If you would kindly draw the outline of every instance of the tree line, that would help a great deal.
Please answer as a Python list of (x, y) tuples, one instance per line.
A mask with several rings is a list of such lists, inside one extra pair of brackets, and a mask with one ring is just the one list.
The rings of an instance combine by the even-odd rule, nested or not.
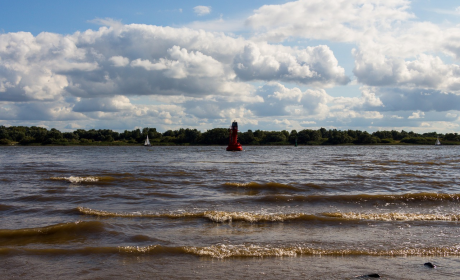
[[(143, 144), (148, 135), (152, 145), (227, 145), (229, 140), (229, 132), (227, 128), (216, 128), (201, 132), (196, 129), (183, 128), (176, 130), (170, 130), (160, 133), (154, 128), (135, 129), (130, 131), (118, 132), (107, 129), (90, 130), (78, 129), (72, 132), (61, 132), (54, 128), (49, 130), (41, 127), (9, 126), (11, 127), (0, 126), (0, 145), (10, 145), (14, 144), (25, 145), (133, 145)], [(297, 131), (293, 129), (290, 133), (286, 130), (280, 131), (274, 131), (250, 130), (238, 133), (238, 140), (243, 145), (295, 145), (328, 145), (351, 144), (420, 144), (433, 145), (438, 136), (443, 144), (460, 144), (460, 135), (453, 133), (439, 134), (434, 132), (419, 134), (420, 133), (393, 130), (389, 131), (378, 131), (371, 133), (358, 130), (342, 130), (321, 128), (317, 130), (307, 129)]]

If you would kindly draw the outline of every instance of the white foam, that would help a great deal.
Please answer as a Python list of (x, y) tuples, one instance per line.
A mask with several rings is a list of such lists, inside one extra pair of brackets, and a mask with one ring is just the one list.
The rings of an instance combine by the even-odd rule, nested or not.
[(67, 181), (71, 183), (92, 182), (96, 182), (100, 180), (98, 179), (100, 178), (92, 176), (84, 177), (71, 176), (69, 177), (52, 177), (49, 179), (56, 180), (63, 180)]

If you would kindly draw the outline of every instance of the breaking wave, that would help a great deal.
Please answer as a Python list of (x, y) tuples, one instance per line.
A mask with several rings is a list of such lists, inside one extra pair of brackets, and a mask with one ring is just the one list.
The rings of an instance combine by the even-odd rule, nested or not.
[(98, 210), (82, 207), (78, 207), (77, 210), (82, 214), (106, 217), (134, 217), (157, 218), (205, 218), (211, 221), (220, 223), (236, 221), (242, 221), (254, 223), (257, 222), (282, 222), (288, 220), (292, 220), (301, 219), (305, 220), (319, 218), (314, 215), (309, 215), (301, 213), (284, 214), (278, 213), (261, 213), (239, 212), (215, 211), (208, 211), (192, 213), (188, 212), (178, 213), (143, 213), (139, 212), (123, 213), (111, 212)]
[(320, 256), (369, 256), (406, 257), (413, 256), (432, 257), (441, 256), (445, 257), (450, 256), (460, 256), (460, 245), (448, 247), (409, 248), (399, 249), (379, 250), (362, 248), (360, 249), (332, 249), (314, 248), (302, 245), (296, 246), (279, 246), (279, 247), (268, 245), (230, 245), (219, 244), (203, 247), (189, 246), (175, 247), (171, 247), (159, 245), (138, 246), (98, 247), (89, 247), (70, 249), (44, 248), (45, 249), (17, 248), (0, 248), (0, 254), (20, 254), (53, 255), (92, 254), (143, 254), (156, 255), (167, 254), (180, 255), (189, 254), (201, 257), (208, 257), (221, 259), (228, 258), (244, 258), (249, 257), (253, 258), (276, 257)]
[[(88, 183), (97, 182), (101, 180), (103, 178), (91, 176), (85, 177), (71, 176), (69, 177), (50, 177), (50, 180), (65, 181), (66, 181), (70, 183)], [(107, 179), (110, 177), (106, 177), (103, 179)]]
[(150, 213), (136, 212), (126, 213), (112, 212), (100, 210), (96, 210), (84, 207), (77, 207), (77, 210), (81, 213), (87, 215), (91, 215), (105, 217), (135, 217), (158, 218), (184, 218), (203, 217), (203, 213), (190, 213), (186, 212), (182, 213)]
[(393, 257), (400, 256), (460, 256), (460, 246), (450, 247), (416, 248), (411, 248), (388, 250), (358, 249), (325, 249), (300, 246), (275, 247), (271, 246), (245, 245), (214, 245), (207, 247), (185, 247), (184, 249), (187, 253), (191, 253), (200, 256), (206, 256), (216, 258), (245, 257), (294, 257), (302, 255), (325, 256), (356, 256), (360, 255), (377, 256), (389, 256)]
[(290, 214), (266, 214), (260, 213), (238, 212), (212, 211), (207, 211), (203, 213), (204, 217), (209, 219), (214, 222), (218, 222), (220, 223), (224, 222), (239, 221), (244, 221), (253, 223), (258, 222), (266, 222), (264, 221), (273, 222), (282, 222), (288, 220), (295, 220), (297, 219), (313, 217), (313, 215), (308, 215), (300, 213)]
[(409, 213), (399, 213), (395, 212), (387, 213), (363, 213), (349, 212), (345, 213), (339, 212), (330, 212), (314, 214), (298, 213), (268, 213), (246, 212), (213, 211), (195, 212), (163, 213), (144, 213), (140, 212), (122, 213), (113, 212), (98, 210), (82, 207), (76, 208), (80, 214), (91, 215), (105, 217), (120, 217), (129, 218), (133, 217), (156, 218), (168, 218), (172, 219), (185, 218), (205, 218), (213, 222), (222, 223), (236, 221), (241, 221), (253, 223), (262, 222), (306, 221), (330, 221), (359, 220), (392, 221), (460, 221), (460, 214), (431, 214)]

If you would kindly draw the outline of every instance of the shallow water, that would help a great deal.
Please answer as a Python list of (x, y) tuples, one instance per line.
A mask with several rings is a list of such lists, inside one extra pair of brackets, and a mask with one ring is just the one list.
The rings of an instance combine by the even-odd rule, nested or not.
[[(0, 147), (0, 272), (6, 279), (23, 278), (43, 278), (104, 279), (120, 278), (239, 279), (250, 276), (256, 279), (302, 278), (307, 279), (354, 279), (358, 276), (377, 272), (384, 279), (450, 279), (460, 271), (459, 185), (460, 153), (456, 146), (345, 146), (311, 147), (245, 147), (244, 152), (226, 152), (224, 147)], [(437, 265), (436, 269), (424, 267), (426, 261)]]

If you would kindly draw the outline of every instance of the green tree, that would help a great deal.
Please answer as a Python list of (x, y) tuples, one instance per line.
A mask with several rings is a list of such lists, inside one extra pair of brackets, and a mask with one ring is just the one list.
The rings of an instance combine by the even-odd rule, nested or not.
[(202, 134), (203, 136), (202, 138), (203, 144), (220, 145), (224, 145), (229, 143), (229, 130), (226, 128), (213, 128), (215, 129), (208, 130)]
[(10, 145), (11, 143), (11, 141), (5, 138), (1, 138), (0, 141), (0, 145)]

